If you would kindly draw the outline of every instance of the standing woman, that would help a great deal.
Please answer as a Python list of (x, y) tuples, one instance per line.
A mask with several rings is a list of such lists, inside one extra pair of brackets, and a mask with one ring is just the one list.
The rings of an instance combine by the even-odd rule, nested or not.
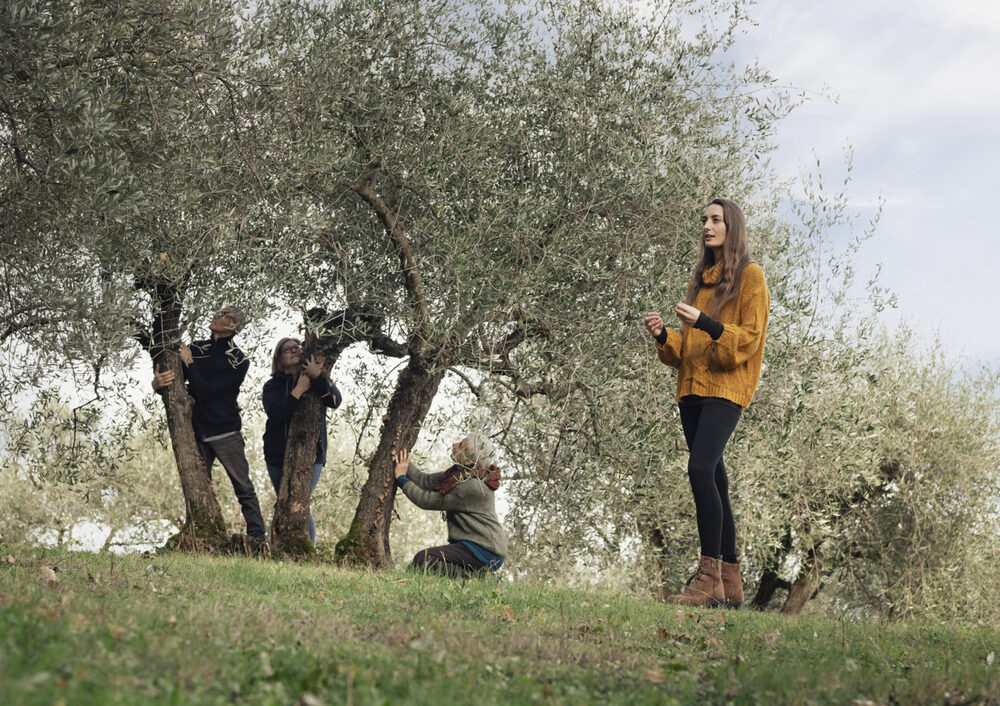
[[(265, 460), (268, 473), (277, 494), (280, 488), (284, 458), (291, 418), (303, 394), (311, 388), (326, 406), (334, 409), (340, 405), (342, 398), (339, 391), (322, 370), (319, 362), (312, 358), (303, 365), (301, 342), (294, 338), (282, 338), (277, 344), (272, 359), (272, 377), (263, 385), (262, 400), (267, 419), (263, 439)], [(317, 447), (312, 486), (314, 491), (326, 460), (327, 440), (326, 419), (324, 414)], [(315, 544), (315, 525), (310, 511), (309, 520), (309, 539)]]
[(726, 199), (715, 199), (703, 210), (700, 255), (688, 285), (686, 300), (676, 305), (675, 312), (681, 324), (679, 332), (666, 328), (658, 311), (645, 314), (644, 325), (655, 338), (660, 361), (678, 369), (676, 399), (689, 452), (688, 473), (695, 500), (701, 557), (696, 575), (682, 593), (669, 596), (669, 601), (692, 606), (719, 605), (740, 608), (744, 598), (736, 547), (736, 530), (728, 492), (728, 479), (723, 459), (724, 449), (744, 410), (749, 405), (759, 380), (770, 302), (762, 268), (750, 259), (744, 214), (738, 205)]

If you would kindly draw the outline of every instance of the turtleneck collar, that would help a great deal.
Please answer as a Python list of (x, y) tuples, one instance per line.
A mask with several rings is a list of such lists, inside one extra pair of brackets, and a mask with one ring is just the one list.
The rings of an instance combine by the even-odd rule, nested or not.
[(721, 261), (720, 261), (705, 269), (702, 274), (701, 278), (703, 283), (708, 284), (714, 284), (718, 283), (721, 275), (722, 265)]

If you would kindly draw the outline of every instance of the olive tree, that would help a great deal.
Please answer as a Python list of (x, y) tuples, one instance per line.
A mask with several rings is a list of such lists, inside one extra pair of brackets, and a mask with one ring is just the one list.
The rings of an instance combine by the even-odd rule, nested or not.
[[(263, 308), (267, 296), (270, 238), (265, 236), (267, 186), (255, 163), (254, 86), (260, 83), (241, 43), (239, 6), (228, 2), (106, 3), (13, 2), (0, 11), (2, 38), (0, 156), (3, 196), (0, 205), (0, 246), (4, 254), (0, 324), (11, 357), (29, 348), (54, 369), (89, 365), (99, 391), (99, 372), (123, 366), (138, 354), (137, 341), (148, 351), (155, 365), (178, 372), (175, 383), (163, 396), (187, 510), (187, 523), (173, 543), (219, 545), (226, 541), (225, 524), (199, 455), (190, 421), (191, 401), (183, 386), (176, 349), (184, 331), (223, 301), (237, 299), (251, 310)], [(5, 373), (7, 380), (32, 381), (39, 366), (15, 365)]]
[(767, 172), (762, 165), (773, 123), (791, 103), (757, 66), (738, 71), (716, 60), (743, 18), (737, 7), (724, 28), (688, 37), (682, 21), (729, 5), (707, 2), (658, 10), (650, 17), (592, 2), (558, 2), (539, 7), (489, 3), (392, 3), (372, 2), (265, 5), (259, 34), (279, 38), (264, 61), (275, 73), (271, 120), (288, 142), (273, 154), (276, 173), (297, 175), (285, 184), (287, 201), (299, 215), (299, 251), (311, 253), (309, 276), (298, 280), (298, 296), (368, 318), (341, 318), (355, 340), (367, 340), (377, 352), (405, 360), (386, 410), (352, 527), (339, 546), (340, 555), (381, 567), (391, 560), (388, 538), (394, 496), (392, 454), (413, 444), (445, 374), (455, 374), (480, 396), (490, 386), (504, 391), (507, 405), (544, 396), (598, 406), (607, 379), (636, 374), (628, 360), (618, 360), (619, 342), (633, 335), (651, 283), (673, 271), (693, 245), (683, 231), (710, 194), (748, 189)]

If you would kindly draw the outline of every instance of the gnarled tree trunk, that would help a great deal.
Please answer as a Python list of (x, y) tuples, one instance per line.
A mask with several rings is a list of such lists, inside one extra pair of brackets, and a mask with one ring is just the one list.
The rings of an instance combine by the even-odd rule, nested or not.
[(292, 417), (289, 427), (281, 482), (278, 490), (271, 530), (271, 545), (273, 551), (299, 556), (305, 556), (314, 550), (308, 531), (308, 522), (317, 444), (325, 407), (317, 396), (311, 390), (304, 393)]
[(379, 443), (369, 465), (368, 474), (354, 518), (347, 534), (337, 545), (336, 554), (342, 560), (377, 568), (391, 567), (391, 552), (389, 542), (389, 529), (396, 488), (395, 484), (393, 455), (397, 450), (411, 449), (418, 436), (420, 427), (429, 410), (438, 387), (445, 373), (445, 365), (438, 360), (436, 369), (427, 369), (422, 361), (412, 358), (400, 374), (384, 420)]
[(155, 367), (175, 372), (174, 382), (160, 393), (164, 403), (171, 442), (185, 500), (186, 519), (179, 532), (168, 540), (164, 548), (191, 551), (221, 551), (229, 544), (225, 522), (197, 444), (191, 420), (193, 401), (186, 389), (178, 352), (181, 297), (175, 286), (165, 283), (158, 283), (153, 286), (154, 297), (159, 309), (154, 318), (152, 334), (148, 348)]
[(809, 554), (796, 579), (792, 581), (789, 587), (789, 593), (783, 606), (781, 612), (790, 615), (800, 615), (807, 602), (819, 592), (821, 577), (821, 562), (817, 553), (813, 550)]
[[(308, 533), (308, 522), (317, 444), (326, 407), (311, 390), (304, 393), (290, 421), (283, 464), (282, 480), (277, 495), (271, 533), (272, 550), (296, 556), (311, 554), (314, 548)], [(319, 355), (325, 371), (329, 372), (347, 347), (355, 342), (371, 339), (378, 327), (378, 318), (360, 312), (355, 306), (331, 315), (318, 308), (305, 312), (306, 338), (302, 356)]]

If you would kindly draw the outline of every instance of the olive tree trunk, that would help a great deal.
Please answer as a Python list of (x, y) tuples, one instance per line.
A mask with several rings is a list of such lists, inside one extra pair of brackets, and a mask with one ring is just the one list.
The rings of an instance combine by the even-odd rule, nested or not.
[(393, 454), (398, 450), (411, 449), (418, 436), (421, 424), (430, 408), (445, 371), (444, 366), (431, 371), (412, 358), (409, 364), (401, 371), (383, 423), (379, 443), (368, 467), (368, 477), (362, 491), (355, 515), (347, 534), (337, 545), (336, 554), (343, 561), (379, 568), (389, 568), (392, 562), (389, 538), (389, 531), (396, 488), (395, 483)]
[(148, 348), (155, 369), (168, 370), (175, 372), (174, 383), (160, 391), (166, 412), (168, 429), (185, 502), (186, 519), (179, 531), (166, 542), (164, 549), (217, 552), (226, 548), (229, 542), (224, 518), (198, 447), (191, 420), (193, 401), (186, 389), (178, 351), (181, 296), (175, 286), (158, 282), (153, 288), (154, 296), (159, 308), (154, 318), (152, 333)]

